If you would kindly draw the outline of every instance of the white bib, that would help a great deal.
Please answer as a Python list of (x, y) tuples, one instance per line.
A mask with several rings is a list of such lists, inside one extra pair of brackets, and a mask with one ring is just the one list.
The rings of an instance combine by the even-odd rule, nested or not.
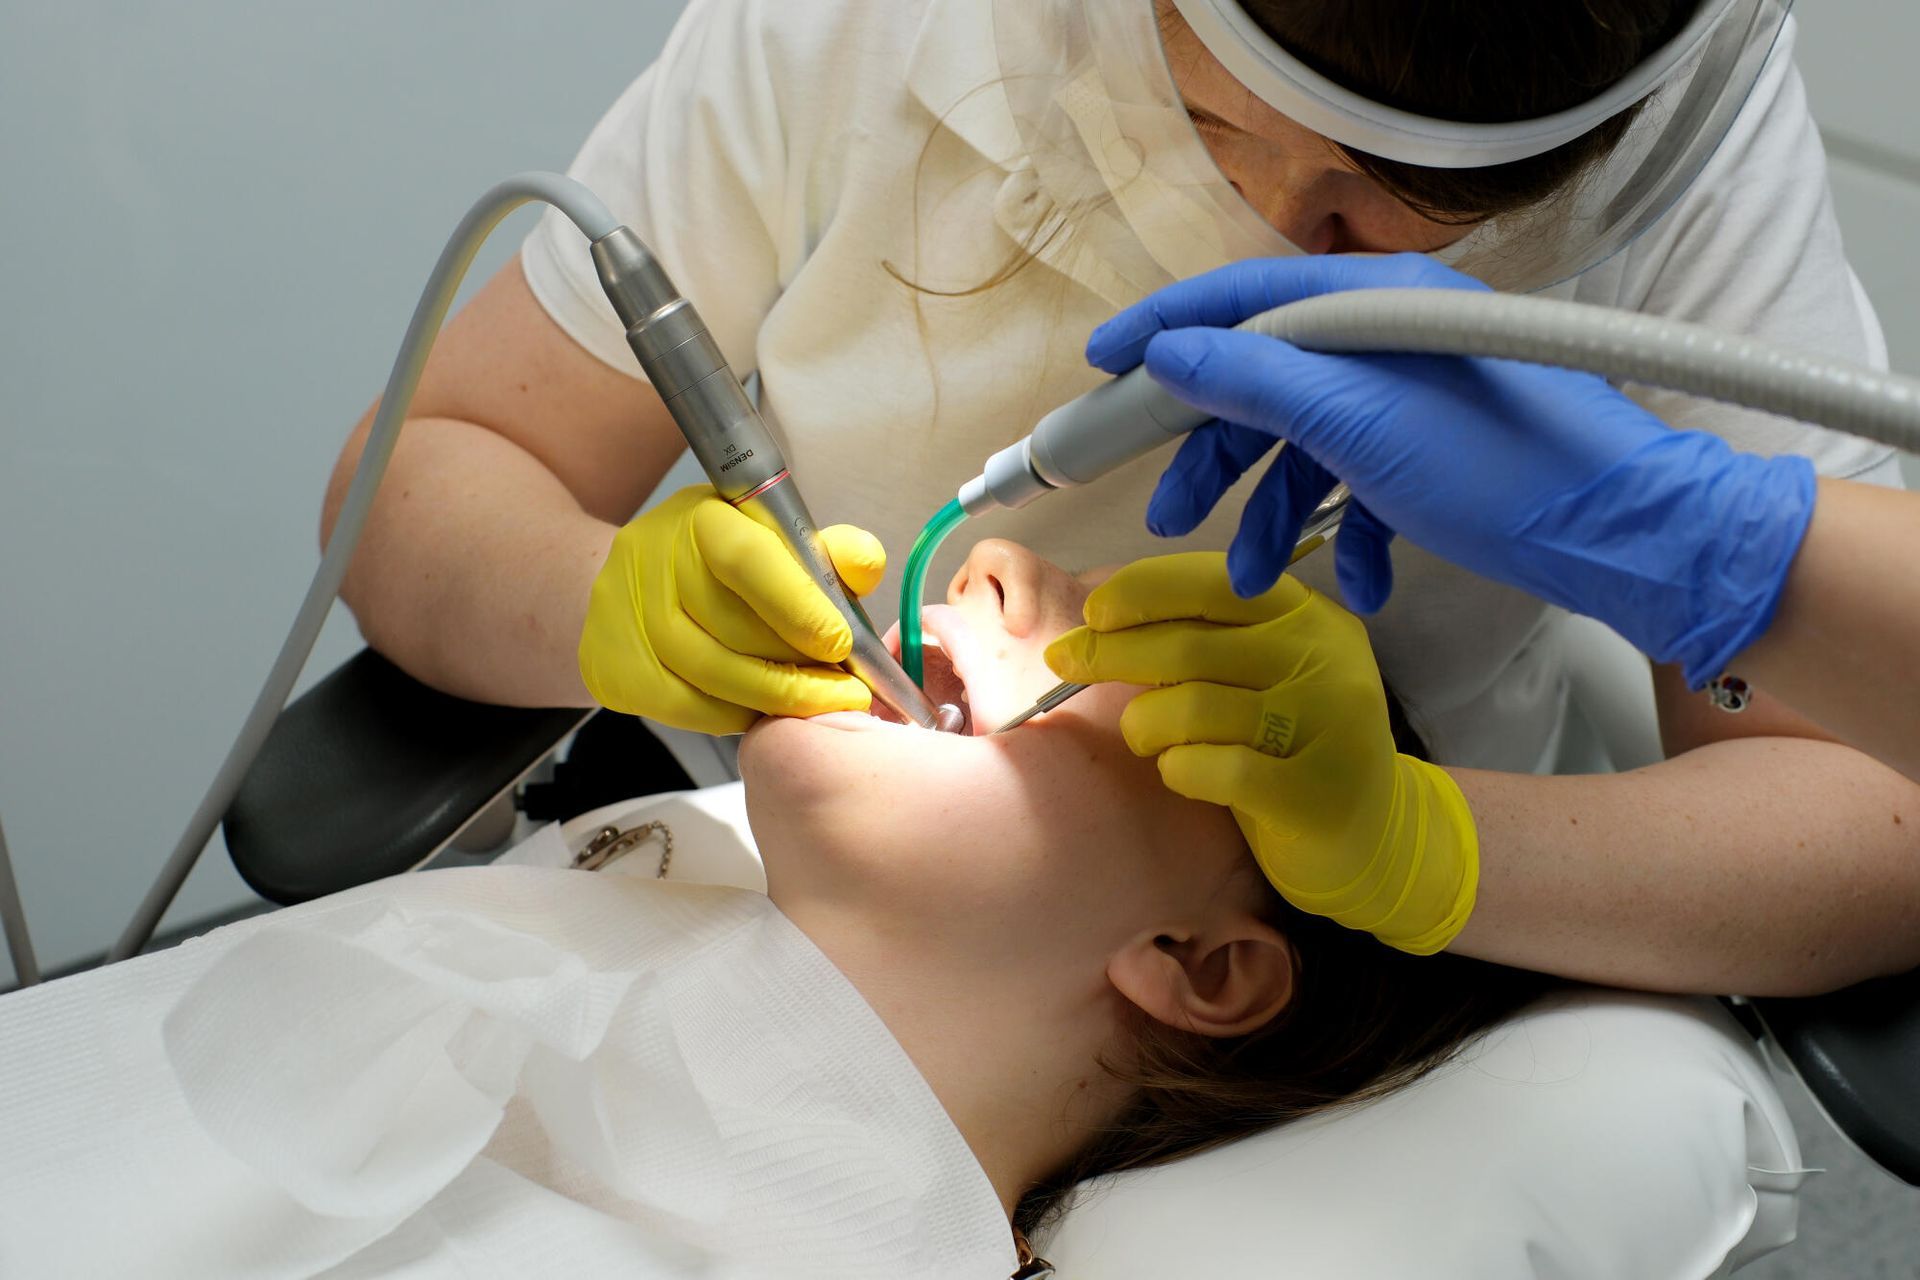
[(0, 1134), (0, 1274), (440, 1276), (561, 1274), (603, 1277), (1008, 1276), (1016, 1266), (1009, 1227), (989, 1181), (900, 1046), (834, 965), (761, 894), (519, 866), (405, 876), (223, 931), (183, 949), (33, 990), (0, 1003)]

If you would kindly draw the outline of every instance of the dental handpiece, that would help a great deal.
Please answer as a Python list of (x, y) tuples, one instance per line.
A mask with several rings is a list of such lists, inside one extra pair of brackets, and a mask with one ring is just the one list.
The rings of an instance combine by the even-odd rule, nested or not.
[(779, 536), (849, 625), (853, 638), (852, 652), (842, 666), (871, 688), (875, 698), (915, 725), (947, 732), (964, 732), (965, 714), (951, 703), (936, 706), (891, 656), (857, 599), (845, 591), (778, 445), (690, 302), (679, 294), (658, 262), (634, 232), (621, 226), (592, 243), (592, 257), (604, 289), (626, 329), (627, 340), (720, 497)]
[[(1920, 383), (1809, 351), (1718, 332), (1689, 322), (1558, 299), (1441, 288), (1360, 289), (1306, 298), (1251, 317), (1235, 328), (1286, 341), (1307, 350), (1332, 353), (1390, 352), (1512, 359), (1596, 373), (1612, 381), (1674, 391), (1822, 425), (1902, 449), (1920, 450)], [(1054, 489), (1087, 484), (1189, 433), (1211, 419), (1161, 388), (1142, 365), (1047, 413), (1030, 435), (989, 457), (982, 472), (959, 489), (958, 502), (969, 517), (1024, 506)]]

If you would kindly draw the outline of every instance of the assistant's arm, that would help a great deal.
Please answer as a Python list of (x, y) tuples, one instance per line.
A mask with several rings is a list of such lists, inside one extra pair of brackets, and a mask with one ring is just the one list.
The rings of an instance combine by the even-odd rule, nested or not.
[(1547, 778), (1461, 769), (1448, 770), (1468, 802), (1479, 839), (1479, 892), (1472, 914), (1450, 950), (1593, 981), (1648, 989), (1803, 995), (1920, 965), (1920, 794), (1913, 783), (1842, 744), (1789, 737), (1757, 737), (1705, 744), (1656, 765), (1621, 774)]
[[(517, 258), (498, 273), (449, 324), (434, 348), (341, 592), (371, 644), (419, 679), (459, 696), (512, 705), (589, 705), (576, 657), (592, 583), (622, 522), (643, 502), (685, 446), (652, 386), (614, 371), (586, 352), (555, 324), (528, 289)], [(371, 408), (345, 444), (328, 487), (322, 519), (322, 540), (330, 533), (373, 416)]]
[(1741, 677), (1817, 722), (1824, 730), (1920, 782), (1920, 571), (1914, 558), (1920, 551), (1920, 494), (1823, 478), (1806, 536), (1795, 558), (1770, 628), (1730, 665)]
[(1349, 613), (1290, 579), (1251, 599), (1230, 590), (1223, 555), (1191, 552), (1128, 564), (1088, 596), (1086, 623), (1050, 646), (1047, 659), (1062, 679), (1160, 685), (1129, 704), (1121, 728), (1137, 754), (1158, 756), (1162, 777), (1176, 792), (1231, 807), (1268, 877), (1293, 904), (1417, 953), (1446, 949), (1580, 979), (1662, 990), (1804, 995), (1920, 963), (1920, 788), (1763, 698), (1738, 717), (1715, 711), (1669, 668), (1656, 674), (1669, 760), (1628, 774), (1554, 778), (1439, 767), (1398, 753), (1364, 627)]
[(1920, 964), (1920, 786), (1851, 747), (1827, 739), (1820, 729), (1763, 691), (1744, 712), (1730, 716), (1687, 688), (1678, 670), (1655, 669), (1655, 689), (1668, 761), (1622, 774), (1552, 778), (1450, 769), (1472, 810), (1481, 850), (1479, 903), (1452, 948), (1465, 954), (1634, 987), (1773, 995), (1805, 995)]

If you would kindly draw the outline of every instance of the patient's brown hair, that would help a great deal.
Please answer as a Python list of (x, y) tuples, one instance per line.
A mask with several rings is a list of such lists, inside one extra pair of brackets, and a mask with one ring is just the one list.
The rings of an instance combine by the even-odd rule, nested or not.
[[(1418, 957), (1389, 948), (1369, 936), (1297, 910), (1271, 891), (1265, 917), (1291, 942), (1297, 960), (1291, 1001), (1269, 1024), (1243, 1037), (1213, 1038), (1172, 1029), (1136, 1010), (1129, 1060), (1104, 1063), (1110, 1074), (1136, 1089), (1133, 1099), (1107, 1130), (1024, 1196), (1016, 1210), (1014, 1224), (1027, 1233), (1043, 1225), (1078, 1183), (1103, 1174), (1162, 1164), (1325, 1111), (1384, 1096), (1443, 1064), (1483, 1032), (1554, 986), (1558, 979), (1448, 954)], [(1423, 757), (1426, 752), (1393, 698), (1388, 699), (1397, 744), (1406, 753)]]

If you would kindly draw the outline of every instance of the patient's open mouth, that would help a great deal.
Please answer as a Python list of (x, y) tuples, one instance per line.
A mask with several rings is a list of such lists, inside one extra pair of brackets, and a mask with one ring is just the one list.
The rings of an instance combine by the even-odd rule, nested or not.
[[(946, 702), (959, 707), (968, 715), (968, 735), (984, 736), (993, 725), (983, 723), (972, 705), (973, 692), (969, 686), (969, 673), (978, 670), (977, 643), (965, 620), (948, 605), (930, 605), (924, 610), (923, 689), (936, 706)], [(837, 712), (811, 718), (830, 727), (849, 729), (877, 729), (884, 725), (906, 725), (903, 718), (876, 698), (867, 714)], [(896, 659), (900, 654), (897, 625), (889, 629), (883, 639)]]
[[(965, 680), (956, 666), (953, 653), (948, 647), (946, 637), (942, 635), (931, 608), (927, 612), (923, 649), (923, 674), (922, 687), (935, 705), (952, 704), (971, 714), (968, 691)], [(875, 718), (894, 723), (904, 723), (902, 717), (876, 699), (870, 711)], [(887, 641), (890, 650), (899, 657), (897, 629), (888, 631)], [(946, 622), (950, 634), (952, 629), (951, 621)]]

